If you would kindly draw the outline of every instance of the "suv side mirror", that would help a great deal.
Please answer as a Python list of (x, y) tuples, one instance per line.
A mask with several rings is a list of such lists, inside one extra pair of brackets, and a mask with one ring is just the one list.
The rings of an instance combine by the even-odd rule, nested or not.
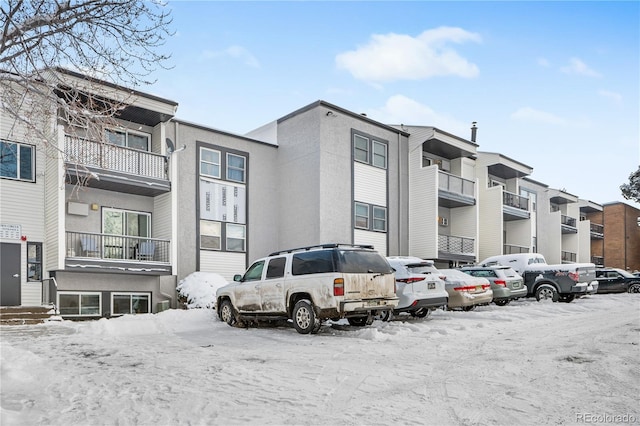
[(240, 282), (242, 281), (242, 277), (244, 277), (240, 274), (237, 274), (233, 276), (233, 281), (236, 282)]

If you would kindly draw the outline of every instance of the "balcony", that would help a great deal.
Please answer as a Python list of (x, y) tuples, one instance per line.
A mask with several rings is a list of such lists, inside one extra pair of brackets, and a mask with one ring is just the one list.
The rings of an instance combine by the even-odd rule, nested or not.
[(68, 182), (86, 184), (87, 186), (114, 191), (149, 196), (154, 196), (170, 191), (170, 184), (166, 171), (166, 158), (160, 154), (142, 151), (110, 144), (65, 135), (64, 158)]
[(510, 244), (504, 244), (503, 247), (503, 254), (512, 254), (529, 253), (529, 247)]
[(577, 258), (577, 254), (572, 252), (565, 251), (561, 251), (561, 261), (564, 263), (575, 263)]
[(445, 235), (438, 235), (438, 245), (439, 259), (448, 260), (471, 261), (475, 261), (475, 239), (473, 238), (455, 236)]
[(528, 198), (520, 196), (514, 193), (503, 191), (503, 220), (508, 221), (526, 219), (530, 219), (529, 202)]
[(562, 234), (577, 233), (576, 220), (575, 218), (569, 216), (563, 215), (561, 215), (561, 230)]
[(475, 205), (475, 182), (441, 171), (439, 171), (439, 189), (438, 193), (440, 206), (450, 208), (454, 207), (469, 206)]
[(66, 270), (82, 269), (102, 270), (106, 272), (120, 273), (124, 272), (157, 275), (171, 274), (170, 257), (170, 240), (141, 237), (67, 231), (65, 237), (66, 254), (65, 265)]
[(597, 266), (604, 266), (604, 258), (605, 257), (592, 255), (591, 258), (591, 263), (593, 263)]
[(604, 237), (604, 226), (600, 224), (592, 223), (590, 225), (590, 232), (591, 238), (596, 239), (603, 239)]

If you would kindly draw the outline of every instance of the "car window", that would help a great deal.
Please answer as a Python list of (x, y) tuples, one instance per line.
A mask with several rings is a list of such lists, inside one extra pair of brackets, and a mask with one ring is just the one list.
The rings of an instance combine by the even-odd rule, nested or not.
[(429, 274), (439, 274), (439, 272), (436, 267), (430, 266), (409, 266), (408, 268), (412, 273)]
[(507, 268), (509, 269), (504, 269), (502, 270), (507, 278), (515, 278), (517, 277), (517, 273), (511, 268)]
[(292, 275), (301, 275), (331, 272), (335, 272), (335, 267), (333, 257), (333, 251), (329, 250), (318, 250), (306, 252), (293, 254), (292, 265)]
[(274, 258), (269, 260), (266, 277), (267, 279), (280, 278), (284, 276), (285, 265), (286, 261), (286, 257), (280, 257)]
[(374, 251), (344, 250), (338, 250), (338, 268), (340, 272), (347, 273), (381, 273), (386, 274), (392, 272), (390, 265), (378, 252)]
[(264, 265), (264, 260), (254, 262), (246, 272), (242, 280), (243, 281), (249, 281), (260, 280), (262, 276), (262, 273)]

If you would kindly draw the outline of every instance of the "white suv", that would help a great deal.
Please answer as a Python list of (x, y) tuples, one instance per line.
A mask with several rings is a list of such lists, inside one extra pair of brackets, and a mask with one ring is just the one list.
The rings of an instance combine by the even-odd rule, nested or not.
[[(448, 294), (445, 288), (445, 283), (440, 277), (440, 273), (435, 267), (433, 261), (407, 256), (386, 257), (395, 272), (396, 286), (396, 294), (399, 298), (399, 304), (393, 311), (394, 316), (404, 312), (416, 317), (426, 317), (433, 310), (447, 306)], [(380, 315), (381, 320), (391, 320), (390, 312), (388, 311)]]
[(323, 320), (346, 318), (350, 324), (360, 326), (371, 324), (375, 315), (379, 311), (394, 309), (398, 303), (393, 272), (388, 263), (372, 246), (336, 244), (325, 244), (277, 252), (254, 262), (243, 275), (234, 275), (234, 282), (217, 290), (216, 295), (219, 318), (231, 325), (237, 322), (245, 323), (249, 321), (291, 319), (296, 330), (303, 334), (318, 332)]

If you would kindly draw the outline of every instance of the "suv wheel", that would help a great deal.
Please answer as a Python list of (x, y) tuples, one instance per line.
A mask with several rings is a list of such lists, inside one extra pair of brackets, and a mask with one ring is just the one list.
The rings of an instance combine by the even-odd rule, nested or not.
[(386, 322), (391, 321), (392, 316), (392, 312), (389, 310), (385, 310), (381, 311), (377, 311), (379, 312), (375, 315), (375, 319)]
[(307, 300), (300, 300), (294, 305), (293, 316), (293, 321), (294, 327), (299, 334), (308, 334), (315, 331), (316, 333), (319, 329), (315, 315), (311, 303)]
[(226, 323), (231, 326), (235, 324), (236, 320), (233, 307), (230, 300), (224, 300), (221, 305), (220, 310), (220, 319)]
[(560, 295), (559, 297), (559, 301), (562, 302), (568, 303), (572, 302), (575, 298), (576, 296), (573, 294), (570, 294), (566, 295)]
[(640, 283), (634, 283), (630, 285), (628, 289), (628, 293), (640, 293)]
[(537, 288), (535, 292), (535, 296), (537, 301), (547, 301), (558, 302), (558, 294), (556, 290), (552, 285), (548, 284), (542, 284)]
[(427, 308), (422, 308), (411, 312), (411, 315), (418, 318), (423, 318), (427, 317), (430, 313), (431, 311)]
[(498, 306), (505, 306), (510, 303), (510, 300), (508, 299), (497, 299), (499, 300), (494, 300), (494, 303)]

